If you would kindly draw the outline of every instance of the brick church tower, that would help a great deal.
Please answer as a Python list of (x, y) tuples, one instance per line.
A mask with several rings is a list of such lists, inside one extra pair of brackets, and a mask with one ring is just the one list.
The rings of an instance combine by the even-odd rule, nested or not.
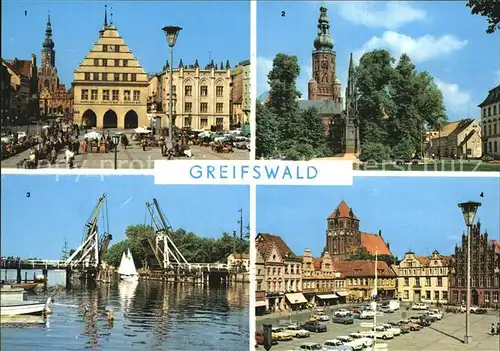
[(308, 100), (325, 100), (334, 101), (338, 103), (342, 103), (341, 90), (341, 85), (336, 75), (336, 53), (333, 49), (334, 43), (330, 33), (330, 27), (325, 4), (320, 7), (320, 15), (318, 21), (318, 34), (314, 41), (314, 49), (312, 55), (312, 72), (313, 76), (308, 85)]
[(326, 245), (327, 250), (334, 261), (344, 260), (359, 247), (362, 247), (361, 238), (361, 234), (359, 224), (359, 220), (345, 201), (342, 201), (331, 215), (327, 218)]

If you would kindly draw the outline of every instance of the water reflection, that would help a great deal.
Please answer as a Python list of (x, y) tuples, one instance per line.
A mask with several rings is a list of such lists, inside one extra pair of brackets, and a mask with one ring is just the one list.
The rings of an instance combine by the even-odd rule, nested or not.
[[(50, 327), (34, 331), (32, 330), (2, 331), (1, 347), (7, 350), (21, 350), (25, 351), (41, 349), (78, 350), (86, 349), (97, 350), (127, 350), (131, 349), (166, 350), (232, 350), (236, 351), (248, 349), (249, 330), (248, 317), (248, 284), (232, 284), (226, 288), (211, 288), (197, 285), (165, 283), (152, 281), (103, 284), (92, 290), (81, 288), (57, 299), (51, 319)], [(115, 310), (114, 323), (108, 323), (108, 309)], [(87, 306), (88, 313), (82, 313), (82, 306)]]

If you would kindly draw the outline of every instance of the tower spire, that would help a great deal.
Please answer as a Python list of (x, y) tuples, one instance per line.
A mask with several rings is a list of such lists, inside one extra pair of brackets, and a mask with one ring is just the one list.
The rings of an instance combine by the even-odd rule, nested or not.
[(353, 55), (351, 51), (350, 56), (349, 68), (348, 72), (351, 73), (354, 71), (353, 59)]
[(104, 21), (104, 25), (105, 27), (108, 26), (107, 17), (107, 4), (105, 4), (105, 12)]
[(110, 24), (113, 25), (113, 9), (111, 6), (110, 11)]
[(50, 10), (48, 10), (48, 18), (47, 25), (51, 25)]
[(51, 24), (50, 11), (48, 11), (47, 23), (45, 33), (45, 38), (42, 45), (42, 58), (41, 62), (42, 66), (50, 66), (55, 67), (55, 54), (54, 47), (55, 45), (52, 39), (52, 31)]
[(317, 51), (323, 51), (330, 52), (333, 50), (334, 44), (333, 40), (330, 34), (330, 28), (329, 19), (327, 15), (327, 9), (325, 4), (323, 3), (320, 9), (320, 15), (318, 20), (317, 29), (317, 36), (314, 41), (314, 46)]

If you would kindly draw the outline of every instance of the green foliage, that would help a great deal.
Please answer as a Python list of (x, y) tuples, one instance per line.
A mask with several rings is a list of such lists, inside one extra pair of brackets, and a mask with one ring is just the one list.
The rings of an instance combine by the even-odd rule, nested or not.
[(370, 143), (366, 143), (361, 150), (359, 157), (360, 160), (364, 162), (369, 161), (374, 161), (378, 163), (387, 162), (390, 158), (390, 148), (381, 143), (372, 142)]
[[(347, 258), (348, 261), (361, 260), (375, 260), (375, 255), (370, 254), (364, 247), (360, 247), (362, 248), (359, 248), (352, 254)], [(382, 255), (378, 255), (377, 259), (380, 261), (385, 261), (388, 265), (397, 264), (398, 261), (396, 257), (391, 255), (383, 254)]]
[(396, 61), (386, 50), (374, 50), (363, 55), (356, 70), (356, 76), (359, 93), (358, 109), (359, 113), (361, 148), (362, 152), (361, 159), (366, 160), (387, 161), (391, 156), (405, 158), (413, 157), (416, 152), (420, 153), (422, 148), (422, 141), (426, 128), (435, 128), (443, 125), (447, 122), (442, 94), (434, 82), (433, 78), (426, 72), (417, 72), (409, 56), (405, 54), (401, 55), (395, 67), (393, 66)]
[(488, 26), (485, 33), (491, 34), (500, 28), (500, 4), (498, 1), (490, 0), (469, 0), (466, 6), (472, 9), (471, 10), (472, 14), (477, 14), (482, 16), (487, 17)]
[(300, 110), (297, 101), (300, 95), (296, 87), (296, 80), (300, 73), (300, 69), (297, 57), (278, 53), (273, 61), (273, 68), (268, 76), (268, 82), (270, 86), (269, 100), (265, 106), (257, 103), (256, 120), (257, 124), (256, 135), (256, 157), (271, 157), (279, 155), (283, 155), (295, 160), (310, 159), (328, 154), (327, 140), (324, 134), (321, 120), (316, 109)]
[[(178, 229), (169, 233), (170, 237), (187, 261), (193, 263), (205, 263), (224, 262), (231, 253), (249, 253), (249, 237), (248, 233), (244, 233), (243, 240), (236, 236), (223, 233), (220, 238), (216, 239), (212, 238), (202, 238), (191, 232), (187, 232), (183, 229)], [(152, 257), (153, 253), (147, 239), (154, 245), (155, 239), (154, 240), (155, 233), (153, 227), (142, 225), (135, 225), (126, 227), (126, 239), (115, 244), (109, 248), (103, 260), (116, 267), (119, 266), (122, 254), (128, 249), (130, 249), (137, 267), (146, 267), (148, 264), (148, 257)]]
[(262, 156), (267, 157), (275, 156), (279, 139), (278, 121), (276, 117), (269, 109), (266, 105), (257, 102), (256, 109), (256, 154), (258, 158)]

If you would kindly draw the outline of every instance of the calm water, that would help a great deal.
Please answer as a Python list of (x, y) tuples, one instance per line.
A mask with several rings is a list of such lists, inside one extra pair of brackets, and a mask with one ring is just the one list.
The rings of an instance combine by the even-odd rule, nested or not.
[[(71, 291), (55, 297), (52, 314), (46, 328), (1, 328), (1, 349), (6, 351), (55, 350), (216, 350), (244, 351), (248, 350), (249, 328), (248, 301), (249, 285), (240, 283), (233, 283), (227, 288), (212, 288), (200, 286), (170, 284), (152, 281), (141, 281), (136, 283), (122, 282), (99, 286), (95, 289), (75, 288)], [(106, 310), (113, 308), (115, 318), (112, 326), (108, 324)], [(89, 316), (82, 316), (79, 309), (84, 304), (90, 309)]]

